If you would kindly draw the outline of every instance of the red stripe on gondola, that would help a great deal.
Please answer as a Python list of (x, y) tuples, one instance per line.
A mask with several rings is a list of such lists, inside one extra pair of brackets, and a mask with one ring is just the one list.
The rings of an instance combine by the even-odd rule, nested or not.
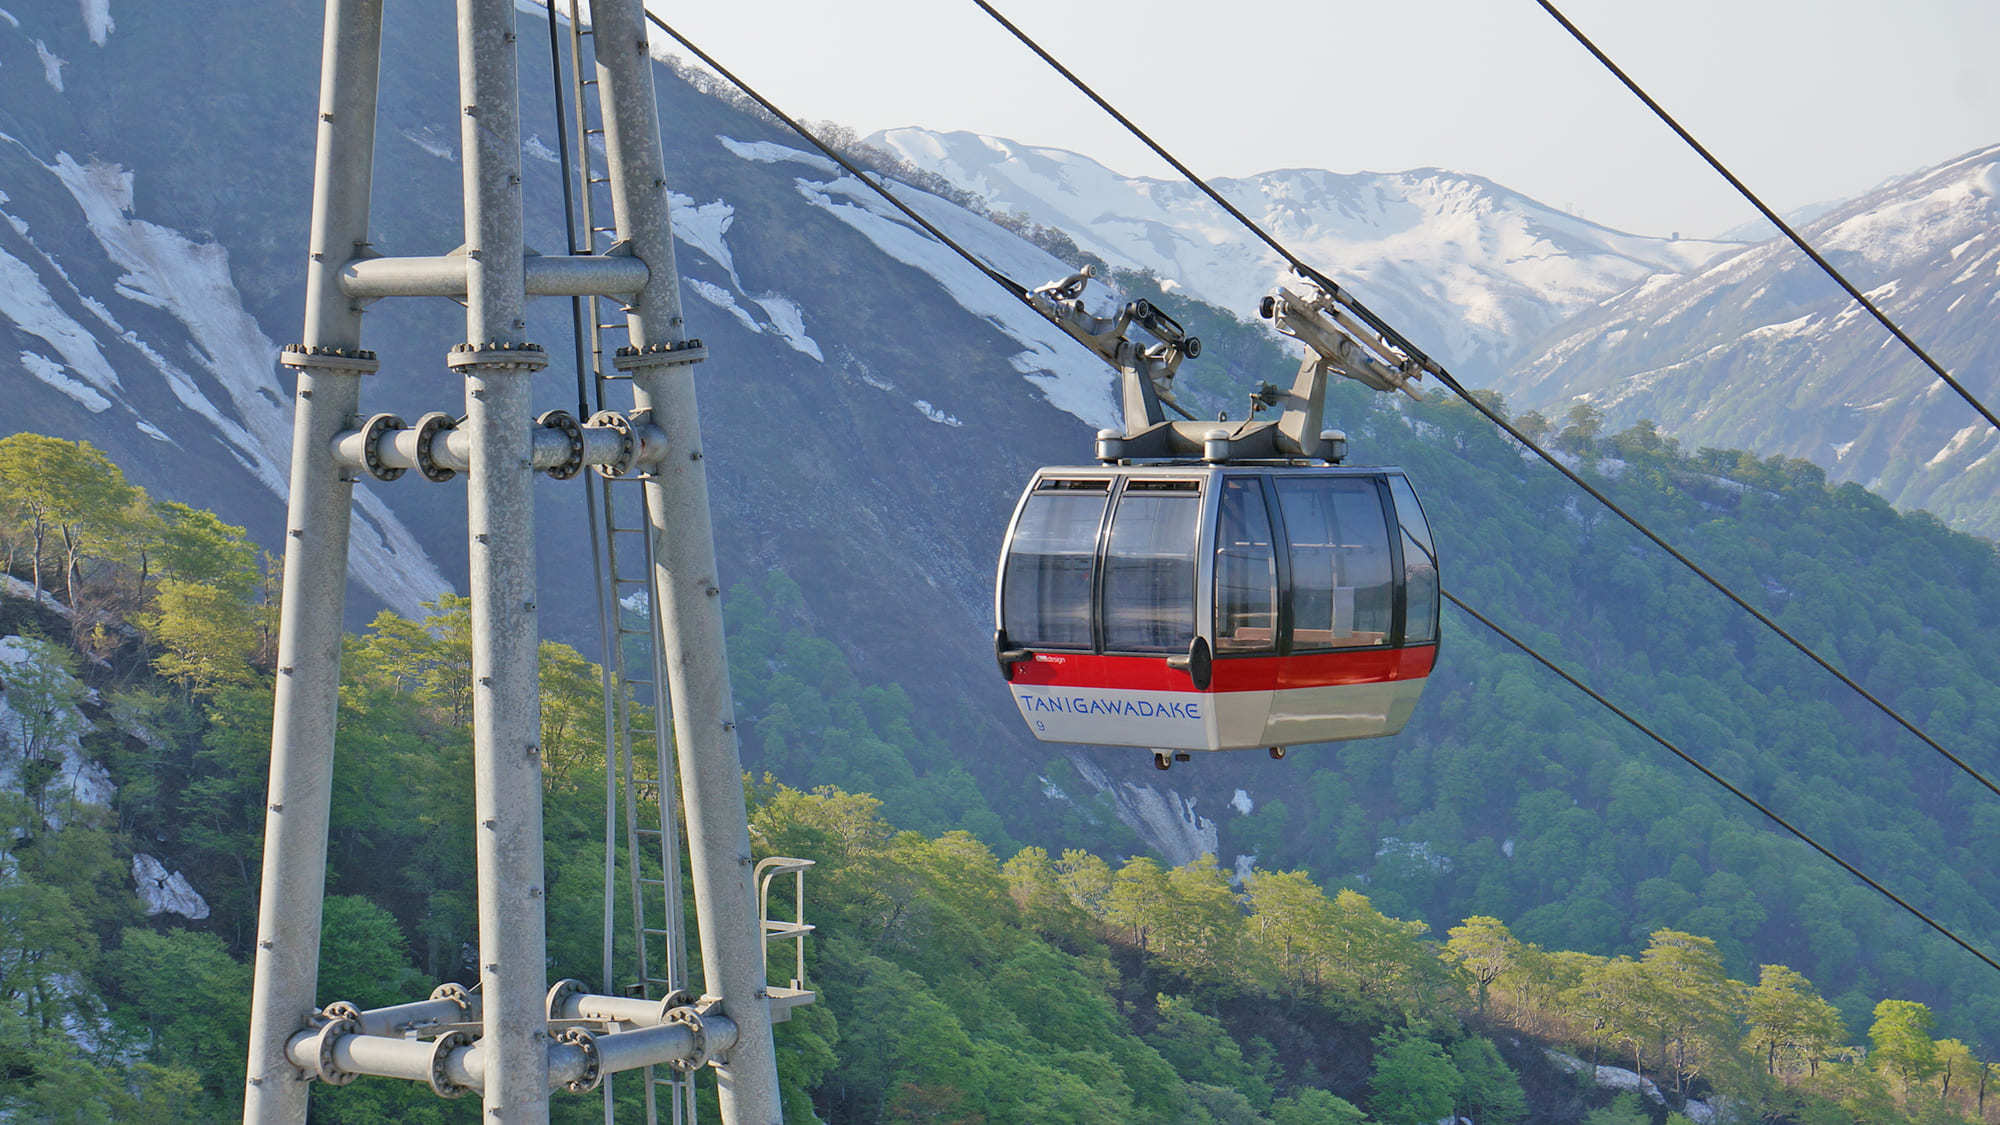
[[(1212, 681), (1207, 693), (1289, 689), (1390, 682), (1427, 678), (1435, 661), (1435, 644), (1394, 649), (1371, 649), (1275, 656), (1217, 658), (1214, 662)], [(1038, 652), (1032, 659), (1013, 664), (1011, 681), (1017, 685), (1161, 691), (1195, 693), (1189, 673), (1168, 667), (1165, 657)]]

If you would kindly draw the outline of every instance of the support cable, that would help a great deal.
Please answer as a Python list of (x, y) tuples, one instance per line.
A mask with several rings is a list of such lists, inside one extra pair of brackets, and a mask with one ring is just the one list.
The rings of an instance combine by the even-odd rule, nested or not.
[(1937, 361), (1748, 187), (1591, 40), (1549, 0), (1535, 1), (1634, 95), (1837, 284), (1939, 378), (1996, 428), (2000, 430), (2000, 418), (1943, 368)]
[(957, 253), (988, 277), (1025, 303), (1029, 303), (1027, 289), (985, 263), (948, 236), (836, 150), (782, 111), (649, 9), (645, 17), (690, 52), (705, 65), (717, 73), (854, 177), (869, 186), (927, 233)]
[[(1699, 771), (1710, 780), (1714, 781), (1832, 861), (1844, 870), (1901, 908), (1976, 957), (1990, 967), (2000, 972), (2000, 962), (1967, 942), (1954, 932), (1895, 894), (1743, 791), (1714, 772), (1625, 711), (1489, 619), (1472, 608), (1448, 590), (1441, 590), (1442, 596), (1516, 647), (1631, 725)], [(1013, 291), (1018, 291), (1018, 286), (985, 266), (968, 251), (936, 230), (936, 228), (913, 213), (876, 181), (860, 175), (848, 162), (793, 119), (785, 115), (706, 54), (657, 17), (648, 12), (648, 18), (709, 67), (790, 127), (795, 132), (847, 169), (920, 224), (935, 237), (997, 282)], [(1540, 449), (1501, 419), (1488, 412), (1487, 416), (1506, 428), (1525, 444), (1540, 454)], [(1296, 263), (1288, 251), (1271, 240), (1246, 219), (1241, 220), (1254, 231), (1271, 243), (1282, 254)], [(1422, 356), (1416, 349), (1403, 344), (1393, 330), (1381, 325), (1384, 334), (1393, 337), (1412, 357)], [(1475, 406), (1484, 406), (1457, 385), (1455, 379), (1448, 384)], [(1297, 263), (1302, 272), (1318, 281), (1316, 273), (1302, 263)], [(1445, 379), (1450, 378), (1425, 358), (1428, 368)], [(1206, 191), (1207, 186), (1183, 168), (1183, 173)], [(1592, 488), (1592, 493), (1608, 506), (1618, 510)], [(1560, 464), (1543, 452), (1543, 457), (1562, 469)], [(985, 8), (984, 0), (973, 0)], [(1578, 480), (1579, 484), (1588, 489), (1588, 485)], [(1371, 328), (1377, 325), (1370, 318)], [(1627, 522), (1636, 522), (1626, 515)]]
[(1994, 969), (2000, 972), (2000, 963), (1924, 912), (1897, 895), (1765, 805), (1723, 777), (1514, 635), (1468, 605), (1448, 590), (1441, 590), (1443, 597), (1506, 641), (1683, 761), (1863, 883), (1911, 915)]
[(1121, 124), (1296, 269), (1324, 289), (1330, 297), (1337, 296), (1361, 318), (1457, 396), (1745, 612), (1993, 794), (2000, 798), (2000, 785), (1957, 756), (1883, 700), (1877, 697), (1663, 538), (1509, 422), (1414, 345), (1297, 256), (1229, 202), (1000, 13), (985, 0), (971, 0)]

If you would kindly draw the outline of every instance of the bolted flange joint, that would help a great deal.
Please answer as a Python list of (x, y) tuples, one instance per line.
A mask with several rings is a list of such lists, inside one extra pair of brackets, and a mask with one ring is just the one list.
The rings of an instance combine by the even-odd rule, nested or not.
[(407, 469), (386, 464), (381, 455), (381, 443), (387, 435), (406, 428), (404, 420), (395, 414), (380, 413), (370, 416), (362, 427), (362, 454), (365, 467), (374, 478), (383, 481), (392, 481), (404, 475)]
[(442, 483), (452, 479), (458, 474), (455, 470), (439, 464), (434, 452), (436, 443), (457, 426), (457, 420), (448, 414), (434, 411), (422, 415), (416, 422), (416, 456), (419, 472), (429, 481)]
[[(448, 1076), (448, 1060), (455, 1051), (474, 1046), (476, 1039), (470, 1032), (454, 1030), (439, 1036), (434, 1040), (429, 1071), (429, 1085), (440, 1098), (455, 1099), (473, 1092), (471, 1088), (452, 1082)], [(456, 985), (446, 985), (436, 991), (442, 992), (444, 988), (457, 988), (463, 994), (465, 989)], [(434, 991), (433, 998), (447, 998), (438, 996)]]
[(571, 414), (562, 410), (550, 410), (537, 417), (537, 424), (545, 428), (559, 431), (568, 441), (568, 454), (565, 460), (549, 467), (546, 471), (552, 479), (565, 480), (575, 477), (583, 468), (585, 451), (583, 428)]
[(281, 350), (279, 357), (280, 365), (293, 368), (344, 371), (367, 375), (379, 370), (379, 361), (375, 352), (364, 349), (350, 349), (333, 346), (314, 346), (302, 344), (287, 344)]
[(691, 1031), (691, 1050), (685, 1058), (673, 1060), (669, 1064), (673, 1069), (686, 1073), (691, 1073), (699, 1069), (708, 1062), (704, 1023), (701, 1013), (693, 1006), (682, 1006), (668, 1012), (663, 1025), (686, 1025)]
[[(322, 1015), (325, 1021), (318, 1030), (315, 1040), (317, 1064), (315, 1077), (330, 1086), (339, 1086), (351, 1083), (359, 1076), (355, 1073), (341, 1070), (336, 1064), (334, 1056), (335, 1044), (341, 1037), (359, 1033), (358, 1010), (353, 1004), (337, 1003), (329, 1006)], [(354, 1015), (333, 1015), (337, 1009)]]
[(476, 343), (468, 342), (454, 345), (447, 357), (447, 364), (452, 370), (461, 371), (473, 368), (531, 371), (538, 370), (548, 365), (548, 357), (541, 346), (533, 343), (489, 341)]
[(686, 365), (702, 362), (707, 358), (706, 348), (698, 337), (679, 341), (670, 341), (638, 347), (628, 345), (619, 347), (614, 354), (613, 365), (615, 369), (629, 372), (638, 370)]
[(559, 1042), (577, 1047), (585, 1058), (585, 1067), (579, 1075), (565, 1084), (565, 1089), (573, 1093), (588, 1093), (598, 1088), (602, 1080), (601, 1060), (595, 1035), (585, 1028), (572, 1026), (563, 1030), (557, 1037)]
[(581, 982), (572, 978), (565, 978), (557, 981), (550, 987), (545, 999), (545, 1017), (551, 1021), (565, 1018), (563, 1014), (567, 1000), (573, 996), (589, 994), (589, 989)]
[(448, 1000), (460, 1007), (462, 1012), (470, 1009), (471, 993), (464, 985), (454, 982), (447, 982), (437, 986), (429, 995), (430, 1000)]
[(639, 446), (638, 437), (631, 422), (625, 415), (612, 411), (599, 411), (590, 418), (587, 425), (593, 428), (604, 428), (614, 430), (621, 439), (618, 453), (612, 460), (595, 467), (602, 477), (614, 479), (622, 477), (631, 471)]

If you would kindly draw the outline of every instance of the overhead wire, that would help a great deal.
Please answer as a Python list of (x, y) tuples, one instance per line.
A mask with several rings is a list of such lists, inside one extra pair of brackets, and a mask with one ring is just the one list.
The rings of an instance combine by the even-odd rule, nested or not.
[(1654, 531), (1513, 424), (1393, 328), (1303, 260), (1235, 206), (985, 0), (971, 0), (998, 23), (1180, 173), (1298, 271), (1332, 296), (1337, 296), (1364, 321), (1457, 396), (1746, 613), (1998, 798), (2000, 786), (1826, 659)]
[[(1684, 751), (1545, 656), (1473, 608), (1449, 590), (1440, 588), (1443, 597), (1604, 707), (1801, 840), (1867, 886), (1994, 969), (2000, 971), (2000, 962), (1911, 904)], [(908, 208), (881, 184), (862, 174), (845, 158), (708, 55), (650, 11), (646, 16), (709, 67), (811, 144), (860, 179), (972, 265), (1016, 293), (1024, 292)]]
[(1955, 378), (1921, 346), (1718, 159), (1549, 0), (1535, 1), (1604, 67), (1810, 259), (1942, 381), (1996, 428), (2000, 430), (2000, 418)]
[(1863, 872), (1819, 841), (1700, 761), (1510, 632), (1468, 605), (1448, 590), (1441, 590), (1444, 598), (1522, 652), (1686, 763), (1891, 902), (1994, 969), (2000, 972), (2000, 962)]
[(937, 240), (956, 252), (985, 275), (1025, 303), (1029, 303), (1027, 289), (990, 266), (951, 238), (839, 152), (785, 113), (656, 14), (648, 9), (646, 18), (707, 66), (725, 79), (851, 175), (873, 189), (900, 212)]

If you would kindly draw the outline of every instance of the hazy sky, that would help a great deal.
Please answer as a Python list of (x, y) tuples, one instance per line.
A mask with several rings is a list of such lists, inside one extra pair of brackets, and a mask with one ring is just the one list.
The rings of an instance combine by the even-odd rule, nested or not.
[[(1297, 3), (1178, 0), (994, 0), (996, 6), (1201, 174), (1239, 175), (1286, 166), (1385, 171), (1431, 165), (1475, 173), (1605, 224), (1643, 233), (1713, 234), (1753, 218), (1755, 213), (1530, 0), (1307, 0)], [(1781, 210), (1855, 194), (1886, 178), (2000, 141), (2000, 0), (1570, 0), (1558, 5), (1737, 173)], [(699, 4), (649, 0), (654, 9), (793, 115), (871, 130), (902, 125), (981, 132), (1083, 152), (1129, 175), (1174, 175), (967, 0), (769, 0)]]

